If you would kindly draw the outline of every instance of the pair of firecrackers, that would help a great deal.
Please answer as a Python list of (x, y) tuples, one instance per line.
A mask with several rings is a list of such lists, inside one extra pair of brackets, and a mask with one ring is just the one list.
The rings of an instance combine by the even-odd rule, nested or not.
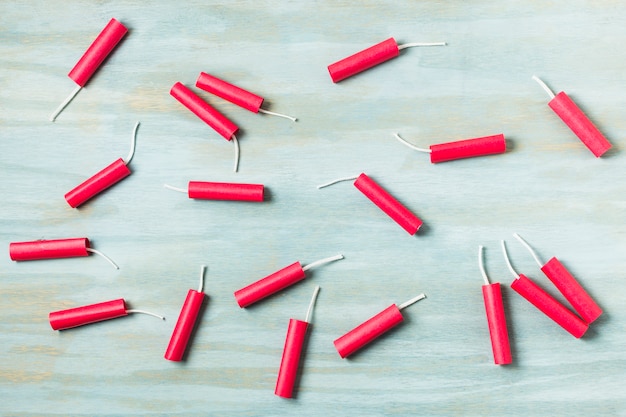
[[(305, 278), (308, 270), (331, 262), (343, 259), (343, 255), (339, 254), (334, 256), (322, 259), (303, 266), (300, 262), (296, 262), (246, 286), (234, 292), (235, 299), (241, 308), (245, 308), (301, 281)], [(297, 375), (297, 372), (307, 330), (311, 320), (313, 308), (319, 291), (319, 286), (316, 286), (309, 307), (305, 321), (290, 319), (274, 394), (286, 398), (291, 398)]]
[(340, 178), (318, 186), (319, 189), (332, 185), (339, 182), (355, 180), (354, 186), (360, 191), (407, 232), (411, 235), (415, 234), (423, 224), (422, 220), (419, 218), (377, 183), (364, 173), (362, 173), (358, 176)]
[(513, 268), (508, 257), (504, 241), (502, 241), (502, 248), (508, 268), (515, 278), (510, 287), (576, 338), (582, 337), (588, 329), (589, 324), (594, 321), (602, 314), (602, 310), (574, 277), (556, 257), (552, 257), (547, 263), (543, 264), (531, 246), (518, 235), (514, 234), (515, 238), (519, 240), (522, 245), (527, 248), (542, 271), (569, 303), (576, 312), (576, 314), (558, 301), (525, 275), (517, 273)]
[(78, 94), (98, 68), (126, 34), (128, 30), (122, 23), (112, 18), (92, 43), (76, 64), (71, 70), (68, 75), (78, 86), (73, 91), (50, 116), (50, 121), (54, 121), (63, 110), (74, 98)]
[[(232, 140), (235, 146), (235, 158), (234, 171), (237, 172), (239, 161), (239, 146), (236, 134), (239, 130), (238, 126), (201, 98), (190, 89), (178, 81), (170, 90), (170, 94), (178, 101), (228, 141)], [(201, 72), (196, 82), (196, 87), (213, 94), (254, 113), (263, 113), (286, 118), (296, 121), (294, 117), (272, 112), (261, 108), (264, 98), (227, 82), (209, 74)]]
[(553, 91), (537, 76), (531, 77), (544, 89), (551, 99), (547, 104), (595, 156), (600, 157), (608, 151), (612, 145), (586, 115), (565, 92), (562, 91), (555, 95)]
[(393, 37), (379, 43), (340, 60), (328, 66), (329, 73), (333, 82), (336, 83), (399, 56), (400, 50), (411, 47), (434, 46), (445, 46), (446, 42), (422, 43), (408, 43), (399, 45)]

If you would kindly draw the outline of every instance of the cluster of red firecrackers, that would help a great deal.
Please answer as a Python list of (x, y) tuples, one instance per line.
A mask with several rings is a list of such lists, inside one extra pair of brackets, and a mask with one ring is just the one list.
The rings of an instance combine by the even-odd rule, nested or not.
[[(578, 315), (574, 313), (523, 274), (517, 274), (510, 264), (503, 241), (502, 246), (507, 263), (515, 278), (510, 287), (578, 339), (583, 336), (589, 325), (603, 312), (566, 268), (554, 257), (543, 265), (534, 251), (519, 235), (514, 235), (530, 251), (544, 273), (568, 301)], [(52, 122), (77, 94), (129, 30), (112, 18), (68, 75), (78, 86), (51, 116)], [(482, 246), (479, 251), (479, 266), (484, 279), (483, 294), (495, 364), (506, 365), (512, 361), (500, 283), (490, 283), (484, 270)], [(403, 321), (401, 310), (426, 296), (421, 294), (399, 305), (392, 305), (334, 341), (334, 345), (342, 358), (347, 357)], [(102, 253), (92, 248), (87, 238), (11, 242), (9, 250), (11, 259), (16, 261), (87, 256), (92, 252), (101, 255), (117, 268), (116, 264)], [(303, 280), (308, 269), (344, 258), (337, 255), (304, 266), (296, 262), (235, 292), (235, 299), (240, 307), (244, 308)], [(591, 151), (598, 158), (612, 146), (572, 100), (562, 91), (555, 96), (540, 79), (534, 77), (552, 98), (549, 105)], [(305, 321), (290, 319), (275, 392), (279, 396), (291, 398), (302, 351), (319, 287), (316, 287)], [(446, 43), (419, 43), (399, 45), (391, 38), (328, 66), (332, 81), (336, 83), (395, 57), (405, 48), (417, 46), (440, 46)], [(354, 186), (407, 232), (413, 236), (423, 223), (420, 219), (366, 174), (362, 173), (356, 177), (343, 178), (318, 186), (324, 187), (340, 181), (354, 180)], [(396, 135), (399, 141), (413, 148), (430, 154), (433, 163), (506, 152), (506, 142), (503, 134), (432, 145), (427, 149), (418, 148)], [(156, 314), (127, 308), (123, 299), (109, 301), (50, 313), (49, 320), (53, 329), (61, 330), (136, 313)], [(182, 360), (206, 295), (203, 291), (205, 269), (203, 265), (199, 290), (189, 289), (164, 357), (172, 361)], [(182, 83), (176, 82), (170, 90), (171, 95), (228, 141), (234, 140), (237, 147), (235, 172), (238, 166), (237, 126)], [(190, 181), (186, 190), (165, 185), (170, 189), (188, 193), (189, 198), (198, 199), (260, 202), (264, 201), (264, 185)], [(64, 197), (71, 207), (76, 208), (130, 174), (128, 167), (134, 153), (137, 126), (135, 126), (131, 154), (125, 160), (120, 158), (67, 193)], [(249, 110), (296, 120), (292, 117), (262, 109), (263, 98), (209, 74), (201, 72), (196, 82), (196, 87)]]

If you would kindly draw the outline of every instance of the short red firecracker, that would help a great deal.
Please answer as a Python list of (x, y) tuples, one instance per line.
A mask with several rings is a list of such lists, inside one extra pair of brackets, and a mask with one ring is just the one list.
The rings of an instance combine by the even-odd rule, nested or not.
[(289, 119), (295, 122), (298, 120), (294, 117), (272, 112), (261, 108), (264, 98), (250, 92), (216, 77), (205, 72), (201, 72), (196, 82), (196, 87), (213, 94), (241, 107), (254, 113), (262, 113), (281, 117)]
[(538, 82), (551, 98), (551, 100), (548, 104), (549, 106), (596, 157), (600, 157), (610, 149), (612, 145), (577, 105), (572, 100), (565, 92), (561, 92), (555, 95), (547, 86), (543, 81), (536, 76), (532, 78)]
[(216, 200), (254, 202), (262, 202), (264, 199), (264, 186), (260, 184), (224, 183), (220, 182), (211, 182), (189, 181), (187, 190), (171, 186), (166, 184), (165, 188), (180, 192), (187, 193), (189, 198), (193, 199)]
[(393, 304), (373, 317), (358, 326), (334, 341), (334, 344), (339, 354), (342, 358), (346, 358), (402, 322), (404, 319), (401, 313), (403, 309), (422, 299), (426, 298), (425, 294), (421, 294), (400, 305)]
[(341, 181), (345, 181), (356, 180), (353, 185), (358, 189), (386, 214), (411, 235), (414, 235), (419, 229), (423, 223), (421, 220), (378, 184), (364, 173), (357, 176), (341, 178), (318, 186), (318, 190)]
[(306, 271), (315, 267), (334, 261), (343, 259), (343, 255), (339, 254), (334, 256), (316, 261), (303, 267), (300, 262), (296, 262), (253, 283), (236, 291), (234, 295), (239, 306), (244, 308), (292, 285), (304, 279)]
[(512, 267), (508, 258), (504, 241), (501, 242), (505, 258), (509, 269), (515, 278), (510, 287), (514, 290), (547, 316), (575, 337), (578, 338), (582, 337), (588, 328), (588, 324), (582, 320), (535, 283), (523, 274), (518, 274)]
[(50, 117), (50, 121), (54, 121), (63, 110), (73, 99), (87, 82), (110, 53), (126, 34), (129, 30), (113, 17), (93, 42), (69, 73), (68, 75), (78, 86), (70, 95), (53, 113)]
[(69, 238), (67, 239), (41, 240), (10, 243), (9, 248), (10, 258), (14, 261), (23, 261), (64, 258), (79, 257), (84, 257), (89, 255), (89, 253), (94, 253), (101, 256), (117, 269), (120, 269), (112, 260), (101, 252), (90, 247), (90, 243), (88, 238)]
[(236, 125), (202, 99), (187, 87), (178, 81), (170, 90), (170, 94), (178, 101), (217, 132), (220, 135), (228, 141), (232, 140), (235, 146), (235, 163), (234, 170), (236, 173), (238, 169), (239, 153), (239, 147), (237, 138), (235, 135), (239, 129)]
[(204, 277), (206, 266), (202, 265), (201, 270), (200, 285), (198, 291), (191, 289), (188, 292), (172, 334), (164, 356), (166, 360), (175, 361), (181, 361), (187, 349), (192, 333), (197, 321), (200, 310), (206, 296), (203, 291), (204, 283)]
[(500, 283), (490, 283), (483, 264), (483, 246), (479, 246), (479, 267), (485, 283), (482, 287), (483, 298), (485, 307), (489, 330), (493, 354), (495, 364), (502, 365), (506, 365), (512, 363), (512, 359), (505, 314)]
[(283, 351), (282, 357), (275, 389), (275, 395), (285, 398), (292, 398), (300, 360), (308, 327), (311, 322), (313, 309), (320, 287), (316, 285), (307, 313), (305, 321), (294, 319), (290, 319)]
[(165, 320), (166, 318), (143, 310), (127, 309), (123, 298), (118, 299), (64, 310), (49, 313), (49, 321), (53, 330), (63, 330), (80, 326), (97, 322), (125, 316), (131, 313), (141, 313), (149, 315)]
[(409, 47), (430, 46), (445, 46), (446, 42), (424, 43), (410, 43), (398, 45), (394, 38), (390, 38), (336, 62), (328, 66), (329, 73), (333, 82), (336, 83), (398, 56), (401, 50)]
[(399, 141), (413, 149), (430, 154), (431, 163), (437, 163), (466, 158), (476, 157), (504, 153), (506, 150), (506, 141), (504, 135), (500, 134), (477, 138), (444, 143), (440, 144), (430, 145), (429, 149), (420, 148), (411, 144), (403, 139), (396, 132), (395, 136)]
[(133, 130), (131, 148), (130, 152), (126, 160), (120, 158), (102, 170), (86, 180), (64, 195), (67, 202), (72, 208), (76, 208), (83, 204), (98, 194), (107, 189), (131, 174), (130, 170), (128, 167), (135, 153), (136, 137), (137, 130), (139, 126), (139, 122), (137, 122)]
[(534, 250), (519, 234), (515, 233), (514, 237), (527, 248), (538, 265), (545, 274), (567, 300), (584, 321), (588, 323), (592, 323), (602, 314), (602, 310), (588, 293), (584, 289), (574, 277), (556, 257), (552, 257), (547, 263), (543, 264)]

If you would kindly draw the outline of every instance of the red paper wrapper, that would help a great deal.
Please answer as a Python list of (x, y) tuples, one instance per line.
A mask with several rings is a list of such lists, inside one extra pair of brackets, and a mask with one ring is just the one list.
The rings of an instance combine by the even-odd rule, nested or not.
[(85, 238), (68, 238), (70, 239), (42, 240), (23, 242), (11, 242), (9, 248), (10, 258), (15, 261), (22, 261), (48, 259), (60, 258), (81, 257), (88, 256), (89, 239)]
[(386, 40), (332, 64), (327, 67), (333, 82), (336, 83), (384, 62), (398, 56), (399, 52), (398, 46), (394, 38), (390, 38)]
[(180, 82), (178, 82), (170, 89), (170, 94), (177, 100), (191, 111), (211, 127), (219, 134), (227, 140), (232, 140), (233, 135), (238, 131), (238, 127), (232, 122), (203, 100)]
[(120, 158), (64, 195), (65, 199), (71, 207), (75, 208), (81, 205), (96, 195), (110, 187), (118, 182), (128, 176), (131, 172), (122, 158)]
[(194, 327), (196, 323), (199, 312), (205, 297), (205, 293), (190, 289), (184, 302), (164, 356), (166, 360), (175, 361), (181, 361), (185, 352)]
[(220, 97), (254, 113), (258, 113), (264, 99), (257, 95), (227, 82), (209, 74), (201, 72), (196, 82), (196, 86), (201, 89)]
[(611, 144), (582, 111), (571, 99), (566, 93), (560, 91), (548, 104), (549, 106), (578, 137), (596, 157), (600, 157), (611, 148)]
[(582, 337), (588, 328), (588, 324), (582, 320), (523, 274), (519, 274), (519, 278), (515, 279), (510, 287), (517, 292), (546, 315), (575, 337), (578, 338)]
[(483, 296), (488, 323), (492, 347), (495, 364), (502, 365), (510, 364), (512, 359), (508, 334), (500, 284), (494, 283), (489, 285), (482, 285)]
[(220, 200), (239, 201), (258, 202), (262, 202), (264, 198), (264, 186), (260, 184), (221, 183), (219, 182), (208, 182), (190, 181), (188, 185), (188, 194), (189, 198), (197, 199)]
[(124, 299), (118, 299), (110, 301), (84, 306), (49, 313), (49, 320), (51, 327), (55, 330), (62, 330), (124, 316), (128, 314), (126, 310)]
[(403, 317), (398, 307), (394, 304), (334, 341), (334, 344), (339, 354), (342, 358), (346, 358), (355, 352), (382, 335), (403, 321)]
[(83, 87), (114, 48), (127, 33), (128, 29), (113, 17), (86, 51), (77, 63), (67, 75), (80, 86)]
[(301, 353), (302, 352), (308, 324), (307, 322), (294, 319), (290, 319), (280, 366), (275, 391), (275, 395), (286, 398), (292, 398), (293, 390), (298, 370)]
[(383, 211), (411, 235), (415, 234), (421, 226), (423, 222), (373, 180), (369, 178), (366, 174), (362, 173), (353, 184), (358, 189)]
[(432, 163), (436, 163), (465, 158), (475, 157), (493, 154), (504, 153), (506, 150), (506, 142), (503, 134), (490, 136), (432, 145), (430, 147), (431, 151), (430, 156)]
[(242, 309), (271, 295), (300, 281), (305, 278), (305, 273), (299, 261), (288, 266), (243, 288), (234, 293), (237, 302)]

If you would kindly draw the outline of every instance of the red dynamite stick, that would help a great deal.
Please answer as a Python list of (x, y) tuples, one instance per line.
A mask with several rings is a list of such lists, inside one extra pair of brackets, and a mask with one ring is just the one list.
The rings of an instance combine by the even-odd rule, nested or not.
[(419, 229), (423, 223), (418, 217), (411, 212), (403, 205), (380, 186), (366, 175), (362, 172), (353, 185), (358, 189), (383, 211), (411, 235), (414, 235)]
[(206, 295), (203, 291), (203, 280), (205, 268), (203, 265), (201, 272), (201, 281), (199, 290), (197, 291), (190, 289), (185, 300), (165, 353), (164, 358), (171, 361), (181, 361), (187, 348), (189, 341), (197, 320), (201, 307)]
[(281, 117), (289, 119), (293, 121), (298, 121), (295, 117), (290, 116), (265, 110), (261, 108), (264, 98), (204, 72), (201, 72), (196, 82), (196, 87), (218, 96), (239, 106), (254, 113), (262, 113)]
[(426, 43), (411, 43), (402, 45), (398, 45), (394, 38), (390, 38), (336, 62), (328, 66), (329, 73), (333, 82), (336, 83), (398, 56), (400, 50), (408, 47), (421, 46), (443, 46), (446, 42)]
[(204, 72), (201, 72), (196, 82), (196, 87), (218, 96), (254, 113), (258, 113), (264, 100), (264, 98), (250, 92)]
[(534, 75), (533, 79), (539, 83), (552, 99), (548, 104), (549, 106), (596, 157), (600, 157), (613, 146), (597, 128), (586, 115), (571, 99), (565, 92), (561, 92), (556, 95), (550, 90), (544, 82)]
[(239, 306), (244, 308), (290, 286), (304, 279), (307, 270), (326, 263), (344, 258), (341, 254), (336, 256), (325, 258), (302, 267), (300, 262), (296, 262), (247, 286), (235, 291), (234, 295)]
[(576, 338), (582, 337), (588, 328), (588, 324), (582, 320), (535, 283), (523, 274), (518, 274), (512, 267), (508, 258), (504, 241), (501, 241), (503, 251), (507, 265), (512, 274), (515, 278), (510, 287), (517, 292), (547, 316), (562, 327)]
[(290, 319), (285, 342), (278, 375), (275, 390), (275, 395), (285, 398), (292, 398), (295, 382), (297, 377), (299, 364), (308, 326), (311, 320), (312, 310), (320, 288), (317, 286), (314, 291), (309, 307), (305, 321)]
[(67, 75), (80, 86), (83, 87), (109, 54), (127, 33), (128, 29), (117, 20), (112, 18), (86, 51), (77, 63)]
[(238, 201), (257, 202), (262, 202), (264, 198), (264, 186), (261, 184), (247, 184), (231, 183), (209, 182), (190, 181), (188, 185), (188, 194), (189, 198), (197, 199), (218, 200)]
[(75, 89), (60, 105), (50, 116), (50, 121), (54, 121), (63, 110), (76, 96), (106, 58), (125, 35), (129, 31), (121, 23), (112, 18), (109, 22), (72, 69), (68, 75), (77, 85)]
[(102, 170), (86, 180), (64, 195), (67, 202), (72, 208), (76, 208), (95, 196), (123, 179), (131, 174), (131, 172), (122, 158), (120, 158)]
[(333, 342), (339, 354), (342, 358), (346, 358), (402, 322), (403, 318), (401, 310), (411, 304), (424, 298), (424, 294), (421, 294), (417, 297), (408, 301), (400, 306), (393, 304), (373, 317), (356, 327)]
[(236, 125), (181, 83), (177, 82), (170, 90), (170, 94), (177, 100), (191, 111), (211, 127), (219, 134), (227, 140), (230, 141), (239, 129)]
[(588, 323), (595, 321), (602, 313), (602, 310), (588, 293), (584, 289), (573, 276), (557, 258), (553, 257), (547, 263), (543, 264), (533, 248), (518, 234), (514, 233), (514, 237), (529, 251), (537, 264), (545, 274), (572, 306), (582, 319)]
[(131, 313), (141, 313), (150, 315), (164, 320), (164, 317), (148, 312), (141, 310), (127, 310), (124, 299), (120, 298), (115, 300), (108, 301), (49, 313), (49, 321), (53, 330), (63, 330), (80, 326), (97, 322), (125, 316)]
[(432, 145), (430, 147), (431, 152), (430, 155), (431, 163), (436, 163), (466, 158), (475, 157), (503, 153), (506, 151), (506, 142), (503, 134), (496, 135), (478, 138)]
[(603, 311), (583, 288), (573, 276), (561, 263), (557, 258), (552, 257), (541, 269), (544, 273), (564, 296), (584, 321), (585, 320), (588, 324), (594, 321), (601, 315)]
[(486, 284), (482, 286), (483, 297), (488, 324), (493, 354), (495, 364), (502, 365), (506, 365), (512, 363), (512, 358), (505, 315), (500, 283), (490, 283), (484, 268), (483, 261), (483, 247), (479, 245), (479, 268)]
[(10, 258), (14, 261), (22, 261), (77, 257), (81, 257), (88, 256), (89, 240), (86, 238), (70, 238), (68, 239), (42, 240), (21, 242), (12, 242), (9, 246)]

